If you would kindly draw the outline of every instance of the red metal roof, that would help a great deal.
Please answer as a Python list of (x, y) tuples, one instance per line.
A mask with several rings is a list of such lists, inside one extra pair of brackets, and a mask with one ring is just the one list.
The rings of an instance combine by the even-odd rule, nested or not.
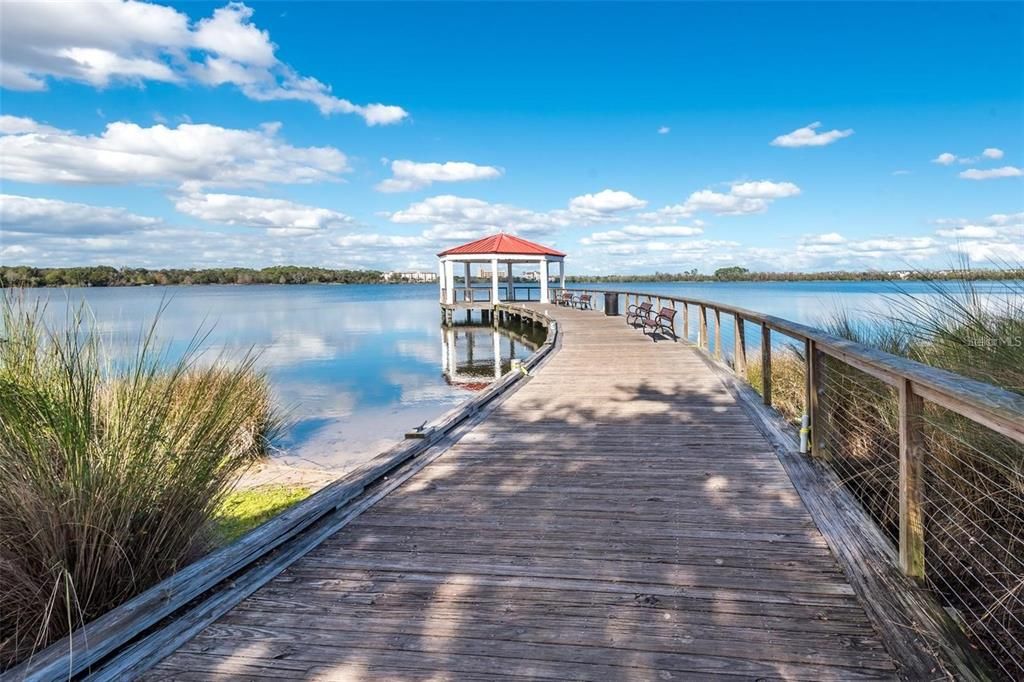
[(560, 257), (564, 257), (566, 254), (551, 248), (508, 234), (500, 233), (445, 250), (437, 256), (469, 254), (496, 254), (519, 255), (544, 255)]

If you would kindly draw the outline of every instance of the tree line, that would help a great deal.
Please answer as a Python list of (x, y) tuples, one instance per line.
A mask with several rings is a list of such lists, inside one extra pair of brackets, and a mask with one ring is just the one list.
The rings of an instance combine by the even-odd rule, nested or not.
[[(95, 266), (56, 268), (38, 268), (26, 266), (0, 266), (0, 286), (17, 287), (187, 285), (220, 284), (311, 284), (319, 283), (364, 284), (384, 282), (384, 273), (376, 270), (333, 269), (295, 266), (276, 266), (259, 269), (243, 268), (179, 269), (116, 268), (109, 266)], [(670, 282), (749, 281), (845, 281), (958, 279), (979, 280), (1024, 280), (1024, 267), (991, 269), (910, 270), (904, 271), (754, 272), (742, 267), (732, 266), (717, 269), (713, 274), (703, 274), (694, 269), (677, 273), (656, 272), (644, 275), (583, 275), (567, 276), (567, 283), (612, 283), (642, 281)]]
[(383, 281), (383, 273), (375, 270), (339, 270), (311, 267), (289, 266), (277, 266), (259, 269), (242, 268), (174, 269), (118, 268), (106, 266), (55, 268), (39, 268), (23, 266), (0, 266), (0, 284), (13, 287), (191, 285), (214, 284), (255, 284), (378, 283)]
[(755, 272), (736, 265), (717, 269), (713, 274), (702, 274), (695, 269), (678, 273), (657, 272), (650, 275), (645, 275), (567, 276), (567, 282), (580, 283), (600, 282), (605, 283), (620, 283), (640, 281), (656, 282), (773, 281), (866, 281), (891, 280), (926, 281), (946, 279), (969, 280), (1024, 280), (1024, 267), (1008, 268), (973, 268), (938, 270), (872, 271), (779, 272)]

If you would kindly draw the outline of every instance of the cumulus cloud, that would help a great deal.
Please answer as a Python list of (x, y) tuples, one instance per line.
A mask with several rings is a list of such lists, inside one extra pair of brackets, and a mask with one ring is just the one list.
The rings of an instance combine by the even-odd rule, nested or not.
[(73, 235), (84, 237), (124, 233), (161, 225), (162, 221), (156, 218), (138, 215), (121, 208), (96, 206), (50, 199), (4, 194), (0, 196), (0, 230), (9, 240), (14, 234), (35, 235)]
[(854, 129), (836, 130), (818, 132), (822, 122), (814, 122), (803, 127), (786, 134), (780, 135), (773, 139), (770, 144), (774, 146), (793, 148), (810, 146), (815, 147), (828, 145), (854, 134)]
[(937, 164), (947, 166), (957, 163), (963, 165), (972, 164), (989, 160), (997, 160), (1003, 158), (1004, 152), (998, 148), (991, 147), (985, 149), (979, 154), (975, 156), (959, 156), (949, 152), (943, 152), (930, 161)]
[(768, 180), (737, 182), (732, 183), (728, 192), (718, 192), (708, 189), (693, 192), (684, 203), (667, 206), (654, 212), (643, 214), (641, 217), (647, 220), (660, 220), (686, 218), (700, 212), (708, 212), (720, 215), (744, 215), (764, 212), (774, 200), (800, 195), (801, 191), (796, 184), (789, 182), (775, 182)]
[(39, 134), (51, 134), (63, 132), (58, 129), (48, 125), (42, 124), (30, 118), (7, 115), (0, 115), (0, 135), (36, 133)]
[(392, 177), (377, 184), (375, 189), (382, 192), (403, 192), (425, 188), (436, 182), (460, 182), (493, 179), (503, 176), (503, 170), (496, 167), (479, 165), (469, 162), (421, 163), (408, 160), (396, 160), (391, 162)]
[(16, 10), (7, 10), (0, 25), (0, 40), (4, 45), (0, 74), (0, 86), (10, 89), (36, 91), (46, 90), (49, 79), (79, 81), (102, 89), (119, 83), (140, 84), (150, 81), (185, 84), (195, 82), (210, 86), (233, 84), (253, 101), (290, 100), (309, 102), (324, 114), (349, 113), (361, 116), (368, 125), (384, 125), (399, 122), (409, 114), (399, 106), (380, 104), (358, 105), (334, 95), (329, 86), (309, 76), (300, 75), (276, 56), (276, 47), (268, 32), (252, 24), (253, 10), (240, 2), (230, 2), (192, 25), (187, 15), (171, 7), (134, 0), (99, 0), (75, 5), (73, 12), (61, 3), (49, 2), (20, 3)]
[(65, 131), (24, 133), (0, 136), (0, 176), (8, 180), (37, 183), (130, 184), (145, 183), (181, 183), (192, 191), (204, 186), (239, 186), (269, 183), (303, 183), (333, 180), (349, 169), (346, 155), (333, 147), (293, 147), (280, 139), (280, 124), (266, 124), (253, 130), (238, 130), (206, 124), (181, 124), (175, 128), (159, 125), (143, 127), (133, 123), (117, 122), (108, 124), (101, 135), (79, 135)]
[(573, 212), (586, 215), (605, 215), (622, 211), (640, 209), (647, 205), (646, 201), (638, 198), (627, 192), (619, 190), (606, 189), (596, 193), (580, 195), (571, 199), (569, 203), (569, 209)]
[(960, 178), (972, 180), (985, 180), (1010, 177), (1019, 177), (1024, 175), (1024, 170), (1014, 166), (1003, 166), (1003, 167), (987, 169), (978, 169), (974, 168), (963, 171), (958, 174)]
[(538, 212), (506, 204), (492, 203), (477, 199), (446, 195), (438, 195), (412, 204), (405, 209), (387, 215), (393, 223), (430, 225), (437, 229), (429, 235), (438, 239), (458, 239), (469, 238), (488, 231), (529, 232), (547, 231), (572, 224), (572, 215), (566, 211)]
[(487, 232), (502, 231), (516, 233), (544, 233), (571, 226), (621, 221), (620, 213), (645, 206), (646, 202), (624, 191), (604, 190), (596, 193), (578, 196), (570, 200), (568, 209), (537, 211), (508, 204), (492, 203), (483, 200), (449, 195), (434, 196), (412, 204), (403, 210), (382, 214), (394, 223), (427, 225), (431, 228), (423, 233), (428, 239), (444, 241), (466, 240), (482, 236)]
[(343, 213), (329, 209), (305, 205), (281, 199), (214, 193), (196, 193), (176, 197), (175, 207), (180, 213), (209, 222), (226, 225), (265, 228), (272, 234), (287, 235), (348, 226), (354, 222), (352, 218)]
[(696, 226), (661, 226), (629, 225), (617, 230), (596, 232), (580, 241), (584, 244), (592, 244), (626, 242), (636, 242), (648, 239), (682, 238), (696, 236), (703, 233), (703, 228)]

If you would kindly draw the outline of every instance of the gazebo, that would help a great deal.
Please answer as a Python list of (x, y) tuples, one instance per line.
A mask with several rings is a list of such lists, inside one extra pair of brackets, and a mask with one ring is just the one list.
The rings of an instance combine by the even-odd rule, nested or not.
[[(559, 266), (558, 276), (561, 288), (565, 287), (564, 253), (543, 245), (504, 233), (500, 233), (445, 250), (439, 254), (440, 302), (447, 305), (462, 303), (470, 304), (488, 302), (515, 301), (516, 297), (512, 268), (514, 264), (538, 264), (539, 302), (548, 303), (549, 264), (557, 262)], [(475, 264), (488, 264), (491, 283), (490, 288), (472, 288), (471, 266)], [(463, 265), (464, 287), (455, 288), (455, 269), (458, 263)], [(499, 266), (505, 264), (505, 296), (501, 298), (501, 289), (499, 285)], [(476, 299), (476, 292), (486, 292), (486, 298)]]

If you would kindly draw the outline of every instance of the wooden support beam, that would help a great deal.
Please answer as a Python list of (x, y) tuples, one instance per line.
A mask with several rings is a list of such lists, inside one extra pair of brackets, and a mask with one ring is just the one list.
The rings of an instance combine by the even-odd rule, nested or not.
[(816, 454), (813, 446), (816, 426), (818, 387), (815, 369), (816, 364), (815, 359), (817, 352), (816, 345), (813, 340), (805, 339), (805, 393), (804, 410), (809, 419), (810, 435), (810, 451), (812, 455)]
[(771, 329), (766, 324), (762, 323), (761, 328), (761, 361), (762, 383), (762, 398), (764, 405), (772, 406), (772, 365), (771, 342)]
[(922, 420), (924, 399), (914, 393), (912, 382), (903, 379), (899, 388), (899, 555), (900, 568), (906, 576), (920, 580), (925, 576), (925, 551), (923, 509), (925, 493), (924, 470), (924, 459), (926, 455), (923, 441)]
[(689, 320), (689, 305), (683, 301), (682, 307), (683, 317), (683, 335), (684, 339), (688, 340), (690, 327)]
[(714, 357), (718, 360), (722, 360), (723, 355), (722, 351), (721, 330), (721, 314), (720, 309), (714, 308), (715, 326)]
[(705, 305), (699, 305), (699, 318), (698, 322), (699, 326), (698, 333), (698, 346), (704, 350), (708, 350), (707, 312)]
[(734, 315), (734, 370), (737, 375), (746, 381), (747, 362), (746, 357), (745, 329), (743, 319), (738, 315)]

